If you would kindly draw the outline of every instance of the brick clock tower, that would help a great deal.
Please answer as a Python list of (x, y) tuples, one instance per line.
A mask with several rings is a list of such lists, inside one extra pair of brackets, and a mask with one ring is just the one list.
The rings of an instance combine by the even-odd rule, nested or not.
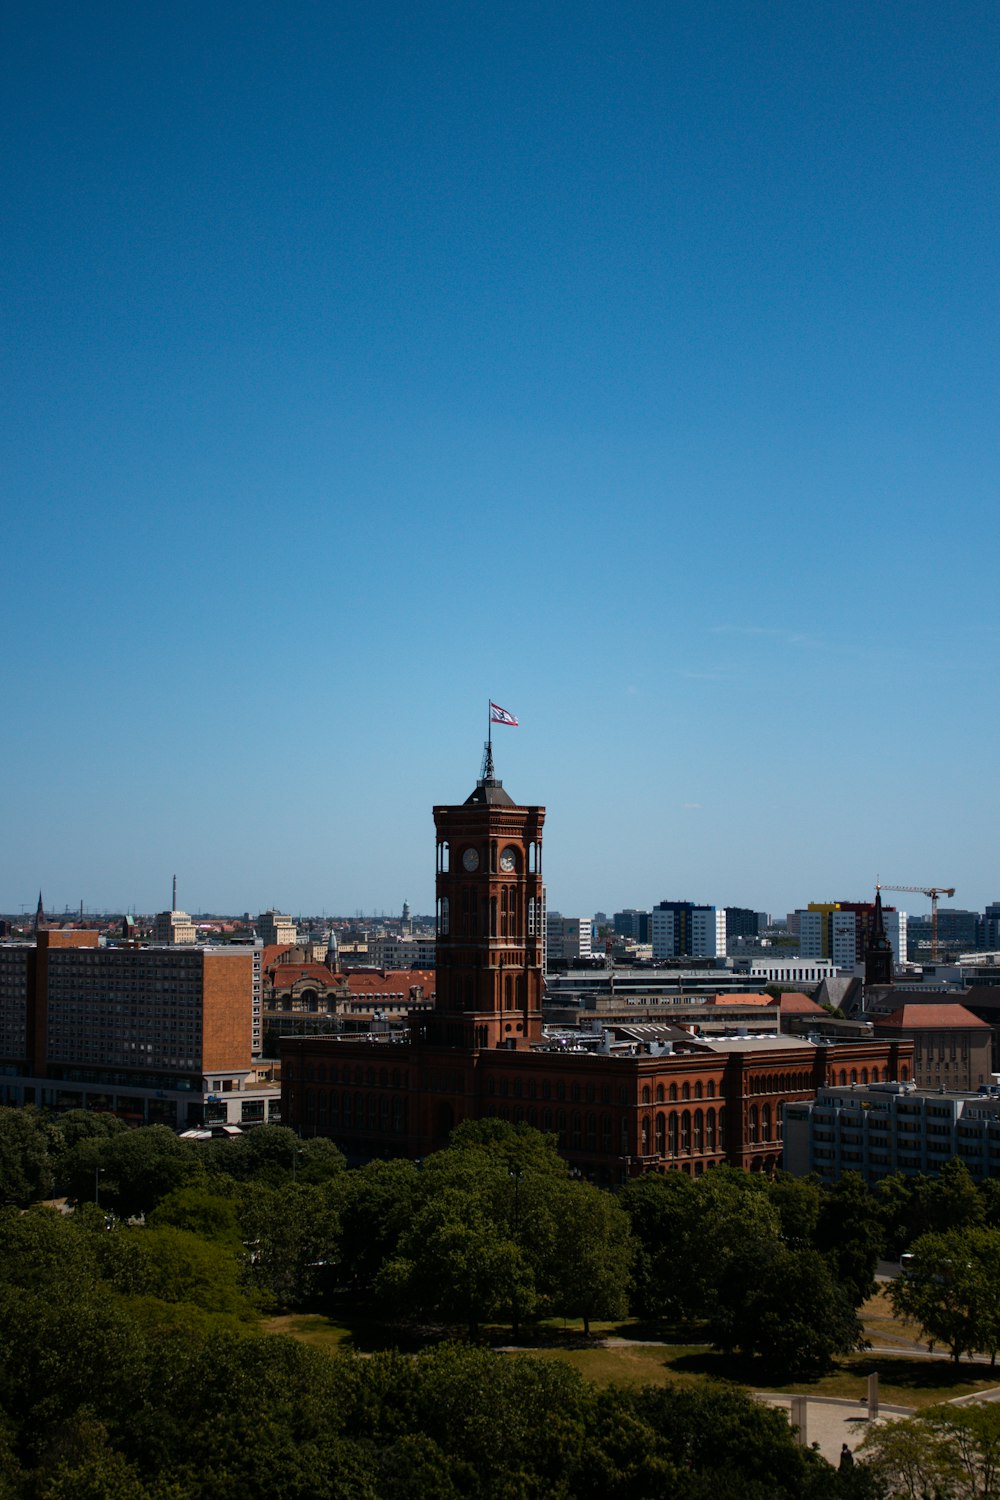
[(437, 854), (436, 895), (436, 1009), (414, 1020), (414, 1040), (433, 1045), (470, 1050), (526, 1047), (541, 1040), (544, 919), (541, 849), (545, 808), (517, 806), (494, 775), (492, 753), (488, 747), (481, 779), (462, 805), (433, 807)]

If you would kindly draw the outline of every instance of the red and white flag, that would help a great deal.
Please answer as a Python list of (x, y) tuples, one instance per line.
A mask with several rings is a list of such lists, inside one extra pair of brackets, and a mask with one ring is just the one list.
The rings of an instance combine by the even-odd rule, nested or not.
[(505, 709), (490, 701), (490, 721), (494, 724), (500, 724), (514, 727), (518, 727), (518, 721), (516, 717)]

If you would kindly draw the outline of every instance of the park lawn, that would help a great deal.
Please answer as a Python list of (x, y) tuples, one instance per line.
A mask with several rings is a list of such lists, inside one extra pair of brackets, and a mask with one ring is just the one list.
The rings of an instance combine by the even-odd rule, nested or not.
[(262, 1323), (262, 1331), (266, 1333), (288, 1335), (306, 1344), (335, 1353), (352, 1345), (352, 1332), (342, 1324), (338, 1324), (319, 1314), (287, 1314), (265, 1318)]
[(901, 1351), (908, 1348), (925, 1348), (926, 1344), (920, 1341), (918, 1326), (897, 1316), (886, 1290), (881, 1285), (878, 1290), (862, 1307), (860, 1313), (868, 1339), (873, 1345), (886, 1344), (900, 1347)]
[(702, 1375), (673, 1368), (673, 1358), (704, 1352), (680, 1346), (637, 1344), (630, 1345), (562, 1348), (555, 1347), (529, 1351), (530, 1358), (559, 1360), (570, 1365), (583, 1377), (598, 1387), (619, 1386), (634, 1387), (672, 1385), (696, 1385), (704, 1383)]
[[(868, 1375), (878, 1371), (882, 1403), (917, 1408), (1000, 1386), (1000, 1369), (991, 1370), (988, 1364), (913, 1357), (902, 1347), (898, 1353), (861, 1352), (840, 1358), (830, 1372), (812, 1381), (774, 1382), (758, 1361), (714, 1351), (704, 1344), (644, 1342), (653, 1332), (634, 1322), (593, 1323), (590, 1340), (584, 1338), (580, 1322), (555, 1318), (526, 1331), (516, 1350), (531, 1357), (562, 1360), (598, 1386), (630, 1386), (703, 1383), (708, 1380), (725, 1381), (751, 1389), (845, 1399), (866, 1405)], [(362, 1319), (337, 1321), (319, 1314), (301, 1313), (266, 1318), (261, 1325), (266, 1332), (287, 1335), (328, 1352), (364, 1352), (401, 1346), (399, 1332)], [(883, 1309), (877, 1296), (863, 1309), (869, 1340), (882, 1342)], [(414, 1351), (449, 1334), (440, 1329), (407, 1336), (404, 1346)], [(509, 1327), (483, 1329), (484, 1341), (501, 1348), (511, 1348)], [(454, 1329), (450, 1336), (462, 1338), (462, 1330)]]

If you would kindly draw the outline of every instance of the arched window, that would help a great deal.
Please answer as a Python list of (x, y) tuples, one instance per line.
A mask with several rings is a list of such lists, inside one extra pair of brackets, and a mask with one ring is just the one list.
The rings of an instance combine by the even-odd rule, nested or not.
[(707, 1098), (715, 1098), (715, 1084), (713, 1080), (709, 1080), (706, 1089)]
[(666, 1150), (666, 1126), (665, 1117), (662, 1112), (657, 1112), (655, 1119), (655, 1150), (658, 1155), (663, 1156)]
[(770, 1105), (765, 1103), (762, 1107), (761, 1112), (761, 1132), (763, 1141), (768, 1143), (771, 1139), (771, 1112)]
[(706, 1115), (706, 1146), (709, 1151), (716, 1150), (716, 1114), (714, 1108), (708, 1108)]
[(690, 1100), (690, 1086), (689, 1082), (685, 1081), (682, 1086), (682, 1100)]
[(641, 1120), (641, 1154), (645, 1156), (649, 1154), (649, 1117), (644, 1115)]
[(657, 1085), (656, 1090), (656, 1100), (658, 1104), (664, 1102), (665, 1093), (663, 1083)]
[(671, 1102), (675, 1102), (678, 1096), (676, 1083), (671, 1083), (669, 1090), (669, 1098)]
[(681, 1151), (690, 1153), (691, 1149), (691, 1116), (690, 1111), (684, 1110), (681, 1116)]
[(669, 1117), (668, 1126), (668, 1151), (670, 1156), (676, 1157), (678, 1150), (678, 1120), (676, 1112), (672, 1112)]
[(839, 1086), (846, 1086), (847, 1078), (846, 1070), (841, 1069), (839, 1075)]
[(449, 906), (449, 897), (443, 896), (438, 899), (438, 936), (447, 936), (449, 932), (449, 923), (450, 919)]
[(754, 1144), (757, 1142), (759, 1125), (758, 1120), (758, 1110), (756, 1105), (750, 1105), (748, 1113), (748, 1129), (747, 1134), (749, 1143)]
[(703, 1096), (703, 1085), (700, 1079), (695, 1082), (694, 1095), (696, 1099), (701, 1099)]
[(701, 1153), (704, 1148), (703, 1113), (701, 1109), (696, 1109), (694, 1113), (693, 1122), (694, 1129), (693, 1140), (694, 1152)]
[(650, 1089), (648, 1085), (643, 1087), (642, 1092), (642, 1103), (647, 1106), (651, 1101)]

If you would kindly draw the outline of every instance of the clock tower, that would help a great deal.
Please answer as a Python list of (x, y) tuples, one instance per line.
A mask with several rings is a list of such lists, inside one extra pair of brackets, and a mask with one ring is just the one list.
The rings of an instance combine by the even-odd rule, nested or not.
[(436, 1008), (414, 1022), (414, 1040), (460, 1049), (523, 1048), (541, 1040), (544, 918), (541, 850), (545, 808), (518, 806), (494, 776), (491, 753), (487, 752), (483, 775), (464, 804), (433, 807), (436, 835)]

